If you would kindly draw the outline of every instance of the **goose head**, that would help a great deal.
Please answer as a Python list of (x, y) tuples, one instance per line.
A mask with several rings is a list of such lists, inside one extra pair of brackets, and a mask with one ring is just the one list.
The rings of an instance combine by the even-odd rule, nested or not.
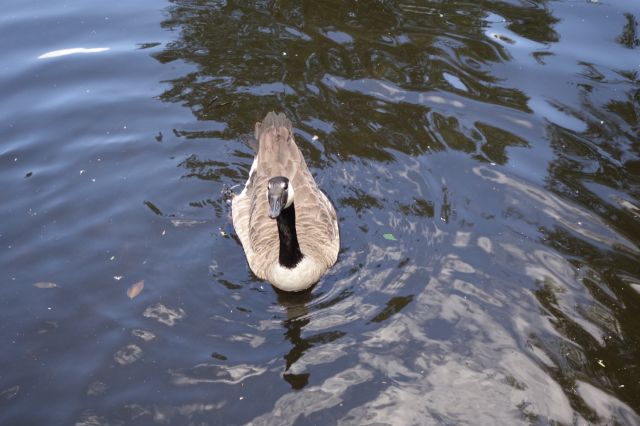
[(270, 218), (274, 219), (278, 217), (283, 210), (289, 207), (293, 203), (294, 197), (294, 191), (289, 179), (283, 176), (277, 176), (271, 178), (268, 183), (267, 194), (269, 205), (269, 209), (268, 214)]

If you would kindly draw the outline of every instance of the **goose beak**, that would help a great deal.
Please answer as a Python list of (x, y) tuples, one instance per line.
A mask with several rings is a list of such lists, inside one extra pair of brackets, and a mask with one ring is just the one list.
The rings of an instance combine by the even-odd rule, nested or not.
[(272, 195), (270, 194), (268, 199), (269, 201), (269, 209), (268, 214), (271, 219), (273, 219), (277, 218), (280, 214), (282, 210), (282, 201), (280, 196), (276, 195)]

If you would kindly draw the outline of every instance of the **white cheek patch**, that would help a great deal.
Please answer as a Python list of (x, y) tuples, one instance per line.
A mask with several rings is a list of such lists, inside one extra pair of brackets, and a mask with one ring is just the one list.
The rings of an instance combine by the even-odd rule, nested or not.
[(293, 187), (291, 183), (289, 183), (287, 198), (287, 202), (285, 206), (285, 208), (286, 208), (290, 207), (294, 200), (294, 191)]

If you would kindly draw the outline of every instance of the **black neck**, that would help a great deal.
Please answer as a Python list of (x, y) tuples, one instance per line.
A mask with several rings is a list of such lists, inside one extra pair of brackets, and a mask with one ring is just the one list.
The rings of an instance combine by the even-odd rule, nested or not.
[(276, 219), (277, 223), (280, 243), (279, 258), (279, 263), (283, 266), (289, 268), (293, 268), (299, 263), (303, 256), (300, 250), (295, 225), (295, 210), (293, 202), (288, 208), (283, 209)]

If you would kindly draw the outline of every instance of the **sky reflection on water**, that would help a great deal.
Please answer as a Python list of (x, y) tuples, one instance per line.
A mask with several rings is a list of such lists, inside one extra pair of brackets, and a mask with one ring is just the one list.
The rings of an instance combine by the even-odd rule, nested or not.
[[(0, 255), (3, 351), (0, 355), (0, 424), (530, 424), (639, 423), (640, 187), (638, 20), (640, 8), (629, 2), (357, 2), (198, 2), (175, 0), (161, 4), (149, 1), (128, 5), (79, 2), (43, 4), (11, 2), (0, 22), (7, 57), (0, 76), (3, 141), (0, 145), (0, 215)], [(222, 189), (244, 182), (253, 156), (248, 140), (255, 122), (271, 109), (286, 112), (294, 124), (296, 138), (317, 180), (337, 206), (343, 244), (338, 263), (311, 292), (295, 295), (281, 294), (251, 275), (232, 227)]]

